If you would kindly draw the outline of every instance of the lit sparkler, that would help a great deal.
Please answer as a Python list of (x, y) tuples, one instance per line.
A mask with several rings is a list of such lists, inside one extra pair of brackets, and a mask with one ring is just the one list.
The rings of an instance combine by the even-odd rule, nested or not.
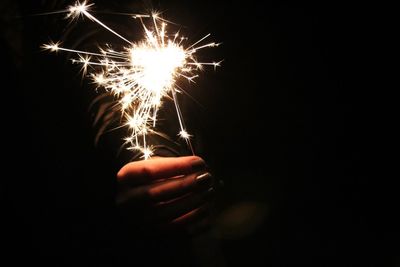
[[(107, 92), (117, 97), (123, 121), (123, 125), (129, 128), (130, 134), (124, 140), (129, 149), (141, 152), (146, 160), (153, 154), (153, 147), (145, 141), (147, 134), (156, 133), (157, 112), (161, 108), (163, 99), (168, 96), (174, 101), (176, 111), (180, 129), (178, 135), (185, 140), (190, 149), (194, 153), (190, 139), (191, 137), (186, 128), (177, 98), (178, 88), (176, 83), (178, 78), (182, 77), (190, 82), (198, 76), (197, 72), (207, 65), (215, 67), (220, 66), (220, 62), (198, 62), (195, 57), (195, 53), (201, 49), (219, 45), (213, 42), (204, 44), (204, 40), (211, 36), (208, 34), (196, 42), (186, 47), (183, 44), (186, 39), (177, 33), (170, 35), (166, 33), (167, 22), (156, 13), (149, 15), (132, 15), (134, 19), (139, 19), (144, 31), (144, 39), (136, 43), (130, 41), (109, 27), (92, 15), (90, 9), (93, 4), (77, 1), (74, 5), (70, 6), (64, 11), (69, 19), (76, 19), (83, 15), (124, 41), (128, 45), (121, 51), (115, 51), (109, 47), (99, 48), (99, 52), (82, 51), (60, 47), (60, 43), (51, 43), (43, 45), (44, 48), (54, 52), (59, 51), (72, 52), (78, 54), (78, 59), (74, 59), (73, 62), (82, 64), (82, 69), (85, 73), (93, 69), (102, 70), (88, 74), (98, 86), (105, 88)], [(145, 20), (151, 20), (150, 26), (146, 26)]]

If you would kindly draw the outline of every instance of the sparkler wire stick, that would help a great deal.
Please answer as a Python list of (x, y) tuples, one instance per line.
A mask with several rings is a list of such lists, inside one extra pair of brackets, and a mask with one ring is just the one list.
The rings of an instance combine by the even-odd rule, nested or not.
[[(74, 59), (73, 62), (82, 64), (82, 68), (85, 74), (90, 66), (92, 70), (101, 68), (101, 72), (89, 73), (95, 83), (117, 98), (124, 126), (129, 127), (130, 135), (125, 138), (125, 144), (129, 145), (128, 149), (141, 152), (146, 160), (153, 154), (153, 147), (147, 143), (146, 135), (156, 133), (157, 114), (165, 97), (170, 96), (174, 103), (178, 119), (180, 130), (178, 135), (185, 140), (191, 151), (194, 155), (194, 150), (190, 140), (191, 136), (186, 129), (182, 113), (178, 102), (176, 81), (181, 77), (191, 82), (200, 75), (196, 73), (205, 66), (219, 67), (221, 62), (197, 62), (195, 55), (198, 50), (205, 48), (219, 46), (215, 42), (202, 44), (211, 35), (208, 34), (186, 48), (182, 44), (185, 38), (179, 36), (179, 32), (171, 35), (167, 34), (167, 20), (163, 19), (156, 12), (149, 15), (132, 15), (134, 19), (139, 19), (144, 32), (144, 40), (135, 43), (130, 41), (92, 15), (89, 11), (94, 4), (89, 4), (85, 1), (77, 1), (74, 5), (70, 6), (65, 10), (53, 13), (65, 12), (70, 20), (83, 16), (96, 23), (122, 40), (129, 45), (120, 51), (114, 51), (109, 45), (105, 48), (99, 47), (99, 52), (84, 51), (60, 47), (60, 43), (49, 42), (42, 47), (53, 52), (62, 51), (76, 53), (79, 59)], [(145, 19), (150, 19), (153, 23), (146, 27)], [(173, 40), (168, 38), (173, 35)]]

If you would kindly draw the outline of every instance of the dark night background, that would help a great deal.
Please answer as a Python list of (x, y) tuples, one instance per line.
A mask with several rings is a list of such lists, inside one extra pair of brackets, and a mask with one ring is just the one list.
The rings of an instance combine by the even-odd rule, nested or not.
[[(217, 71), (206, 70), (191, 89), (192, 95), (201, 105), (188, 105), (188, 128), (195, 129), (199, 147), (198, 154), (207, 161), (214, 174), (224, 180), (225, 186), (218, 200), (217, 228), (221, 238), (221, 246), (227, 266), (399, 266), (398, 202), (396, 177), (387, 175), (380, 164), (387, 152), (380, 148), (383, 144), (379, 101), (370, 66), (374, 64), (377, 34), (376, 23), (378, 11), (372, 7), (351, 5), (346, 2), (307, 4), (281, 1), (153, 1), (154, 7), (164, 11), (168, 17), (188, 27), (188, 34), (197, 39), (212, 32), (211, 39), (223, 44), (207, 51), (207, 57), (225, 60)], [(12, 20), (9, 15), (3, 28), (21, 30), (24, 42), (19, 42), (5, 34), (2, 38), (2, 51), (15, 51), (20, 44), (24, 52), (15, 59), (10, 52), (4, 54), (6, 62), (37, 62), (28, 72), (22, 66), (23, 79), (10, 68), (2, 73), (10, 81), (3, 101), (17, 105), (5, 108), (3, 126), (5, 135), (3, 154), (11, 160), (5, 167), (10, 172), (2, 175), (4, 239), (7, 255), (15, 262), (40, 260), (44, 253), (50, 262), (59, 262), (61, 266), (77, 266), (67, 259), (74, 256), (65, 252), (69, 247), (78, 254), (97, 253), (85, 248), (91, 243), (80, 236), (97, 235), (91, 229), (97, 220), (108, 221), (103, 210), (112, 196), (105, 193), (113, 182), (100, 180), (94, 185), (78, 174), (89, 175), (90, 168), (82, 165), (107, 165), (113, 154), (103, 147), (92, 151), (92, 135), (88, 117), (81, 116), (87, 109), (86, 94), (77, 71), (62, 55), (56, 57), (34, 49), (55, 33), (42, 28), (36, 29), (40, 19), (35, 16)], [(98, 175), (113, 176), (122, 162), (112, 162), (111, 167), (98, 170)], [(77, 85), (70, 95), (64, 93), (70, 88), (67, 82)], [(24, 7), (34, 13), (39, 10), (33, 5)], [(110, 9), (118, 10), (119, 4), (115, 1)], [(63, 66), (61, 70), (53, 66)]]

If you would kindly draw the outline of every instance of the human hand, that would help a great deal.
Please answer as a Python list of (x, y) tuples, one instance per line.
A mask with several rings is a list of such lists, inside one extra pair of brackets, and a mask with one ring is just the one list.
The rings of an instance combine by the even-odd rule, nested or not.
[(168, 228), (177, 228), (189, 226), (196, 224), (201, 224), (205, 225), (209, 223), (208, 219), (212, 205), (212, 201), (215, 191), (213, 178), (207, 170), (204, 160), (196, 156), (185, 156), (183, 157), (159, 157), (146, 160), (128, 163), (117, 173), (118, 189), (116, 203), (122, 217), (138, 230), (153, 231)]

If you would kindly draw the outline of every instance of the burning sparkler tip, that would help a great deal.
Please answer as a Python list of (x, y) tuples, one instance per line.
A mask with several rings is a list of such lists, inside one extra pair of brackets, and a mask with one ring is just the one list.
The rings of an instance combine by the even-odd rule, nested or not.
[[(162, 18), (159, 12), (153, 12), (147, 15), (132, 15), (134, 19), (139, 19), (145, 33), (143, 41), (134, 43), (124, 37), (93, 16), (90, 12), (90, 7), (95, 4), (79, 0), (64, 10), (68, 18), (74, 19), (81, 16), (90, 19), (129, 44), (123, 51), (115, 50), (108, 44), (98, 48), (98, 52), (82, 51), (60, 47), (60, 42), (50, 42), (41, 47), (52, 52), (62, 51), (74, 53), (79, 57), (71, 62), (81, 64), (84, 74), (90, 68), (98, 73), (91, 73), (90, 77), (96, 85), (104, 88), (106, 92), (110, 93), (117, 97), (120, 111), (124, 120), (123, 125), (129, 129), (131, 135), (124, 139), (124, 146), (128, 146), (128, 150), (133, 150), (142, 154), (144, 159), (150, 158), (154, 153), (154, 148), (148, 144), (146, 138), (147, 134), (154, 134), (157, 120), (157, 114), (162, 105), (162, 100), (172, 93), (180, 125), (180, 131), (178, 135), (187, 142), (193, 154), (193, 150), (190, 140), (191, 136), (185, 129), (183, 117), (175, 95), (179, 92), (177, 83), (179, 76), (192, 83), (199, 76), (195, 72), (201, 70), (206, 66), (219, 67), (222, 61), (218, 62), (198, 62), (194, 53), (203, 48), (219, 46), (220, 43), (211, 42), (204, 44), (204, 40), (210, 36), (210, 33), (189, 46), (184, 46), (184, 41), (189, 39), (180, 35), (179, 31), (173, 34), (167, 34), (167, 23), (173, 23)], [(153, 25), (147, 27), (144, 18), (151, 20)]]

